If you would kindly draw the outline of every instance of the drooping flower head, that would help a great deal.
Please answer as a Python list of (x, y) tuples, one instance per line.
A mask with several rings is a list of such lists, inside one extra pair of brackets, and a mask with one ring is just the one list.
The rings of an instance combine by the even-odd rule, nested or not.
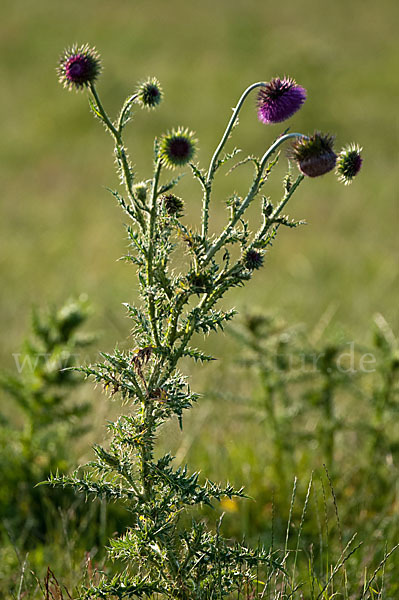
[(150, 109), (156, 108), (156, 106), (160, 104), (163, 94), (159, 81), (153, 77), (139, 84), (139, 85), (136, 91), (137, 95), (137, 102), (143, 107)]
[(338, 179), (346, 185), (349, 185), (353, 179), (359, 172), (361, 168), (363, 160), (361, 154), (362, 149), (356, 144), (351, 144), (342, 149), (337, 158), (337, 165), (336, 174), (338, 175)]
[(178, 217), (182, 215), (182, 211), (184, 206), (183, 200), (173, 194), (164, 194), (159, 198), (162, 202), (166, 212), (170, 216), (174, 216)]
[(257, 99), (258, 115), (259, 120), (266, 124), (279, 123), (291, 117), (302, 105), (306, 99), (306, 90), (302, 87), (296, 84), (295, 79), (285, 77), (282, 79), (278, 78), (274, 78), (259, 90)]
[(101, 71), (101, 64), (99, 55), (95, 49), (86, 44), (81, 46), (75, 45), (65, 51), (61, 57), (57, 71), (59, 76), (59, 80), (64, 86), (70, 90), (74, 89), (81, 90), (96, 80)]
[(176, 130), (174, 129), (163, 136), (160, 141), (159, 149), (161, 161), (165, 167), (170, 168), (181, 167), (191, 161), (195, 153), (196, 147), (196, 141), (193, 136), (195, 135), (187, 129), (179, 128)]
[(249, 249), (244, 253), (243, 260), (244, 265), (248, 270), (252, 270), (259, 269), (263, 264), (264, 258), (263, 253), (259, 252), (254, 249)]
[(296, 161), (301, 172), (310, 177), (318, 177), (335, 168), (337, 157), (333, 149), (334, 137), (328, 134), (323, 134), (319, 132), (315, 132), (312, 136), (298, 138), (291, 147), (288, 153), (289, 158)]

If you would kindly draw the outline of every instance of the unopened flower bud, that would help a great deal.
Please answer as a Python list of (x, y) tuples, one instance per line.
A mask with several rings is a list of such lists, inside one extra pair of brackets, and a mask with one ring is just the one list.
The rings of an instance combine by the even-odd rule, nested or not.
[(249, 270), (255, 270), (260, 268), (263, 264), (264, 258), (263, 254), (258, 251), (254, 249), (248, 249), (244, 254), (243, 259), (243, 263), (245, 267)]
[(197, 294), (205, 293), (211, 290), (211, 281), (206, 273), (200, 273), (190, 272), (187, 277), (190, 286), (193, 292)]
[(346, 185), (350, 184), (355, 176), (359, 173), (363, 160), (361, 156), (361, 152), (362, 148), (355, 144), (352, 144), (341, 150), (337, 158), (337, 165), (336, 174), (338, 175), (338, 179)]
[(178, 217), (181, 216), (184, 205), (183, 200), (173, 194), (163, 194), (160, 198), (163, 203), (166, 213), (170, 216), (174, 216)]
[(176, 130), (174, 129), (163, 136), (160, 141), (159, 149), (161, 160), (165, 167), (170, 168), (181, 167), (191, 161), (195, 153), (196, 143), (193, 132), (189, 132), (189, 130), (180, 127)]
[(288, 157), (296, 161), (301, 172), (310, 177), (318, 177), (330, 171), (335, 167), (337, 158), (333, 148), (334, 137), (327, 134), (323, 134), (319, 132), (315, 132), (312, 136), (298, 138), (291, 147), (288, 153)]
[(140, 83), (137, 89), (137, 102), (143, 107), (150, 109), (152, 109), (159, 105), (162, 99), (163, 93), (159, 81), (154, 77), (149, 79), (144, 82)]

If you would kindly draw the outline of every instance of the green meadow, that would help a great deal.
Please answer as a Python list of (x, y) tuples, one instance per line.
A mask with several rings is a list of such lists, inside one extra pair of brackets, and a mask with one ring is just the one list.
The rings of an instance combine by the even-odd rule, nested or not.
[[(273, 353), (278, 353), (279, 335), (294, 328), (307, 334), (287, 334), (295, 352), (312, 344), (321, 353), (332, 343), (343, 353), (355, 343), (357, 360), (367, 351), (375, 354), (378, 369), (373, 375), (343, 379), (333, 384), (337, 420), (329, 422), (335, 434), (333, 456), (328, 472), (338, 497), (344, 546), (355, 531), (366, 543), (364, 552), (347, 575), (360, 586), (369, 558), (372, 571), (399, 540), (398, 452), (395, 368), (386, 367), (397, 351), (399, 272), (398, 138), (399, 56), (397, 44), (398, 4), (392, 0), (306, 1), (235, 0), (163, 1), (36, 2), (3, 0), (0, 23), (1, 133), (0, 156), (0, 367), (15, 373), (15, 357), (28, 333), (32, 306), (59, 306), (66, 300), (86, 293), (93, 308), (86, 329), (98, 336), (90, 347), (78, 350), (83, 359), (95, 357), (99, 349), (110, 351), (116, 342), (125, 349), (133, 344), (123, 302), (139, 302), (134, 268), (119, 259), (126, 251), (125, 220), (107, 188), (117, 189), (111, 141), (89, 110), (86, 94), (67, 93), (57, 81), (56, 66), (62, 50), (76, 42), (96, 46), (104, 68), (97, 86), (108, 112), (115, 117), (122, 102), (147, 75), (159, 78), (165, 95), (157, 112), (137, 111), (126, 133), (130, 156), (141, 180), (150, 174), (153, 138), (179, 125), (193, 129), (199, 142), (198, 163), (206, 167), (242, 91), (251, 83), (287, 74), (308, 90), (304, 107), (289, 121), (290, 130), (311, 133), (316, 129), (335, 134), (337, 149), (353, 141), (363, 147), (363, 169), (350, 187), (343, 186), (332, 173), (313, 181), (305, 180), (288, 207), (289, 217), (306, 220), (307, 225), (282, 231), (252, 282), (223, 299), (224, 308), (237, 307), (236, 324), (222, 334), (198, 339), (196, 343), (219, 359), (207, 366), (186, 364), (193, 389), (204, 396), (189, 415), (182, 432), (173, 425), (165, 431), (160, 444), (206, 476), (244, 486), (253, 500), (223, 505), (228, 534), (283, 544), (295, 476), (298, 480), (298, 503), (292, 512), (295, 531), (308, 549), (322, 538), (316, 524), (331, 519), (331, 561), (339, 545), (339, 529), (327, 475), (322, 466), (331, 447), (331, 430), (322, 426), (328, 416), (321, 391), (329, 376), (296, 382), (272, 366)], [(70, 590), (78, 583), (85, 553), (104, 542), (121, 517), (115, 506), (106, 514), (88, 504), (88, 513), (101, 524), (101, 535), (77, 516), (32, 535), (28, 545), (10, 534), (11, 516), (2, 520), (0, 583), (0, 598), (41, 598), (35, 579), (21, 578), (24, 557), (41, 582), (49, 565)], [(68, 469), (91, 457), (90, 445), (105, 438), (105, 420), (118, 414), (121, 406), (87, 384), (71, 394), (89, 403), (89, 417), (81, 416), (86, 430), (72, 441), (61, 437)], [(242, 155), (261, 155), (286, 125), (266, 126), (257, 121), (254, 96), (246, 103), (228, 149), (242, 148)], [(232, 190), (242, 193), (250, 176), (251, 165), (243, 165), (232, 173), (220, 176), (211, 207), (211, 226), (218, 232), (226, 217), (225, 201)], [(186, 176), (175, 192), (185, 199), (186, 222), (195, 228), (200, 213), (201, 189)], [(25, 420), (7, 393), (0, 390), (1, 410), (18, 430)], [(268, 184), (267, 195), (279, 199), (286, 161), (284, 150)], [(364, 597), (396, 600), (395, 571), (399, 573), (399, 557), (394, 554), (386, 575), (391, 587), (385, 594)], [(254, 314), (275, 318), (270, 328), (252, 330), (247, 318)], [(319, 492), (302, 513), (312, 470)], [(381, 413), (379, 399), (390, 380), (389, 401)], [(375, 315), (385, 337), (386, 343), (376, 343)], [(6, 435), (1, 434), (0, 456), (8, 460)], [(306, 562), (297, 568), (305, 578)]]

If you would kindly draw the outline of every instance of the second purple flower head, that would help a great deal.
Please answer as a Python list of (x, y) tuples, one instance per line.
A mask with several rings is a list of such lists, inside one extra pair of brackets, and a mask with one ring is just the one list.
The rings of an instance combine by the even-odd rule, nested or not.
[(306, 90), (302, 87), (296, 84), (294, 79), (285, 77), (281, 79), (277, 77), (265, 84), (265, 87), (260, 88), (257, 99), (258, 117), (261, 122), (268, 124), (279, 123), (291, 117), (302, 105), (306, 99)]
[(101, 70), (100, 56), (95, 49), (86, 44), (79, 46), (75, 44), (70, 48), (65, 50), (60, 59), (58, 69), (59, 80), (65, 88), (69, 89), (82, 90), (86, 87), (95, 82)]

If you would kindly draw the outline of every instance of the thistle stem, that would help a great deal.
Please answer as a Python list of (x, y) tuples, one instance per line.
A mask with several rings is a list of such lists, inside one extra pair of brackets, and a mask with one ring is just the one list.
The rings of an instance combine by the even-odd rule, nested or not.
[(308, 137), (300, 133), (290, 133), (282, 136), (275, 141), (264, 154), (260, 162), (258, 172), (248, 193), (241, 205), (218, 238), (209, 249), (203, 261), (203, 266), (205, 266), (209, 261), (223, 245), (233, 230), (235, 226), (248, 207), (251, 202), (254, 198), (259, 190), (260, 185), (265, 167), (269, 159), (279, 146), (290, 138), (299, 137)]
[(294, 138), (298, 137), (308, 139), (308, 136), (301, 133), (292, 132), (294, 133), (288, 133), (278, 138), (269, 148), (265, 153), (262, 158), (260, 164), (260, 170), (263, 171), (265, 167), (268, 160), (280, 145), (290, 138)]
[(90, 90), (95, 100), (97, 108), (100, 114), (102, 119), (115, 141), (115, 148), (117, 156), (121, 163), (125, 185), (130, 200), (136, 208), (135, 215), (143, 231), (145, 228), (145, 222), (140, 207), (137, 207), (137, 203), (132, 190), (133, 180), (133, 175), (130, 168), (129, 163), (124, 146), (121, 132), (117, 129), (115, 127), (106, 112), (101, 102), (94, 84), (90, 81)]
[(211, 184), (219, 155), (227, 141), (237, 119), (240, 111), (246, 98), (252, 90), (261, 87), (265, 87), (265, 82), (257, 82), (248, 87), (243, 93), (238, 102), (229, 121), (223, 136), (212, 157), (209, 168), (205, 184), (203, 204), (202, 229), (202, 237), (205, 241), (208, 231), (209, 211), (209, 207), (211, 192)]
[(162, 164), (160, 160), (158, 160), (155, 170), (152, 187), (150, 210), (149, 218), (147, 244), (148, 249), (147, 254), (147, 271), (148, 303), (151, 326), (155, 345), (159, 347), (160, 343), (158, 332), (154, 298), (152, 293), (153, 279), (154, 235), (155, 223), (156, 219), (157, 209), (158, 185)]
[(275, 209), (268, 219), (266, 217), (264, 222), (254, 237), (253, 241), (247, 249), (252, 249), (256, 241), (263, 238), (270, 227), (274, 222), (283, 209), (304, 178), (304, 174), (300, 174), (292, 185), (290, 189), (283, 198), (280, 203)]
[(129, 110), (134, 101), (138, 98), (138, 93), (135, 93), (126, 100), (121, 111), (120, 115), (118, 119), (117, 131), (121, 134), (123, 123), (127, 110)]
[(105, 123), (117, 142), (121, 142), (120, 136), (107, 114), (100, 100), (99, 96), (95, 87), (94, 83), (90, 82), (89, 84), (90, 90), (93, 95), (100, 113)]

